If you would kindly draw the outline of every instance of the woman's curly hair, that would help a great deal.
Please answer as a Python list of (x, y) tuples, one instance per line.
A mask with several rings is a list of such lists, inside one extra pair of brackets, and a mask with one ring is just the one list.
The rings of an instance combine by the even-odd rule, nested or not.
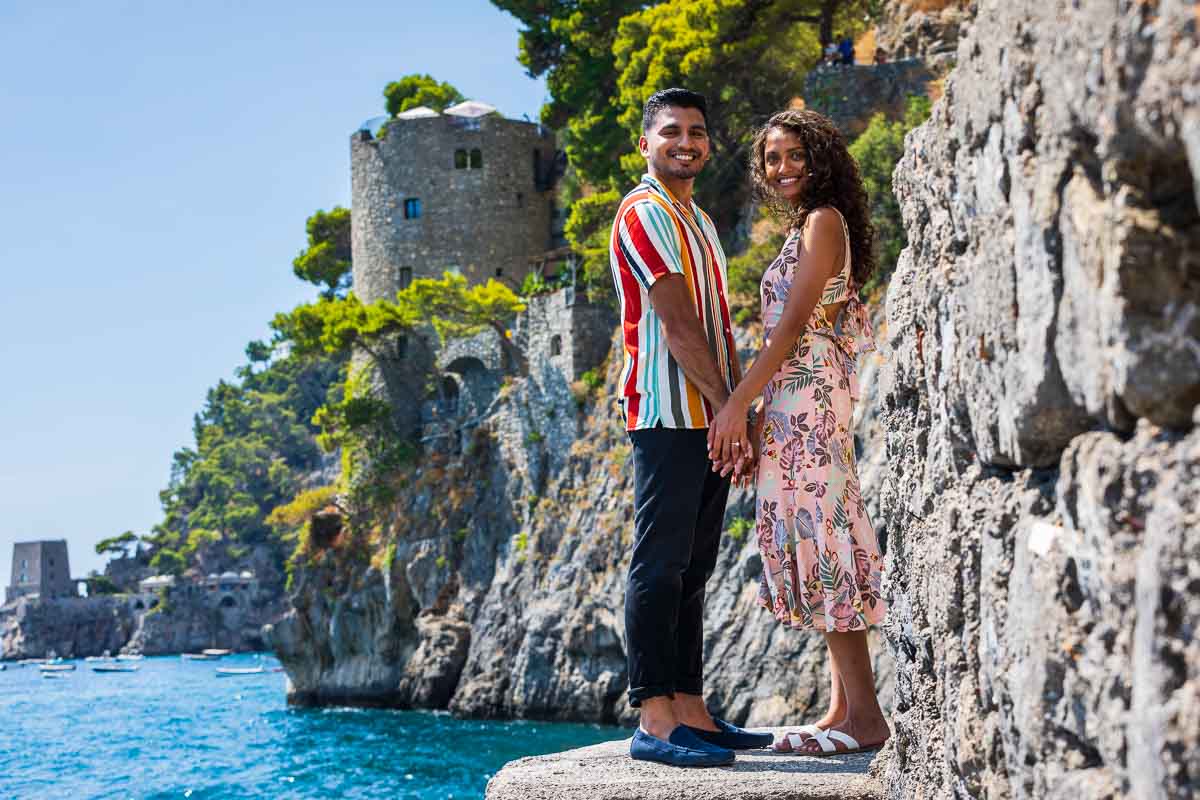
[[(870, 219), (867, 195), (856, 162), (848, 151), (843, 137), (830, 119), (814, 111), (790, 109), (774, 114), (754, 136), (750, 158), (750, 169), (755, 196), (772, 210), (790, 221), (795, 228), (802, 229), (812, 211), (825, 206), (836, 208), (845, 218), (849, 230), (854, 284), (859, 288), (866, 284), (876, 268), (874, 248), (875, 231)], [(808, 173), (799, 202), (793, 206), (771, 189), (766, 177), (764, 149), (768, 133), (775, 128), (794, 133), (802, 141)]]

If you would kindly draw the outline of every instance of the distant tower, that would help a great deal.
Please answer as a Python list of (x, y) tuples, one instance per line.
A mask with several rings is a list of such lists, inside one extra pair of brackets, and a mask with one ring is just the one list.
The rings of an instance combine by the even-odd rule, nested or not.
[(43, 598), (76, 596), (75, 584), (71, 579), (66, 540), (25, 542), (15, 543), (12, 561), (12, 581), (6, 592), (6, 602), (11, 602), (22, 596), (39, 595)]
[(386, 130), (377, 140), (370, 130), (359, 130), (351, 138), (353, 279), (355, 292), (364, 303), (390, 296), (417, 277), (439, 277), (446, 269), (457, 269), (474, 284), (495, 278), (517, 287), (530, 269), (530, 261), (551, 248), (556, 155), (554, 134), (536, 123), (503, 118), (489, 105), (469, 100), (439, 113), (424, 107), (409, 110), (386, 122)]

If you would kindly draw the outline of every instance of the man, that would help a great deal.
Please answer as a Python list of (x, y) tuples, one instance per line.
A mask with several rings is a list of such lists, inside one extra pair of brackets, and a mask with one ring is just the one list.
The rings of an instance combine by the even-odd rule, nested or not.
[[(621, 307), (625, 361), (620, 386), (635, 468), (635, 538), (626, 593), (626, 632), (631, 704), (640, 709), (641, 721), (631, 745), (631, 757), (684, 766), (713, 766), (731, 763), (734, 749), (770, 746), (773, 737), (744, 731), (711, 717), (703, 702), (702, 647), (705, 584), (715, 565), (730, 480), (711, 469), (707, 448), (707, 428), (741, 377), (726, 297), (726, 263), (713, 222), (692, 200), (693, 183), (710, 155), (705, 98), (682, 88), (656, 92), (645, 104), (639, 147), (649, 173), (621, 202), (610, 240), (610, 264)], [(748, 440), (737, 443), (743, 453), (752, 453)]]

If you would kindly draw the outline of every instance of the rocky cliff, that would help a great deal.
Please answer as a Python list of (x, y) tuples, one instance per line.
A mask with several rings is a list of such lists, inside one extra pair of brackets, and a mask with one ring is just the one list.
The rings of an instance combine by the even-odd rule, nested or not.
[[(345, 545), (314, 554), (297, 575), (293, 612), (270, 631), (271, 642), (290, 676), (289, 698), (296, 703), (347, 703), (444, 708), (466, 716), (512, 716), (609, 722), (628, 721), (623, 617), (624, 577), (632, 533), (632, 469), (627, 438), (613, 400), (620, 359), (609, 358), (606, 387), (590, 393), (582, 384), (568, 385), (561, 372), (543, 363), (503, 391), (491, 414), (468, 437), (462, 456), (428, 456), (413, 468), (380, 527), (381, 540), (358, 562), (344, 557)], [(717, 570), (709, 584), (706, 649), (707, 695), (712, 708), (737, 721), (761, 724), (795, 720), (828, 700), (822, 640), (779, 629), (771, 616), (753, 607), (760, 565), (751, 537), (726, 533)], [(727, 523), (751, 512), (749, 497), (736, 491), (729, 505)], [(881, 445), (875, 462), (864, 463), (865, 475), (880, 475)], [(882, 656), (878, 668), (885, 684), (892, 670)], [(868, 414), (863, 429), (876, 430)]]
[(958, 65), (928, 123), (911, 135), (895, 176), (909, 241), (886, 298), (893, 356), (881, 401), (888, 455), (881, 503), (890, 545), (888, 639), (896, 656), (895, 748), (886, 780), (893, 797), (1191, 797), (1200, 791), (1200, 418), (1200, 189), (1200, 65), (1196, 4), (1180, 2), (1007, 2), (984, 0), (958, 47)]
[(106, 651), (116, 654), (129, 639), (145, 606), (141, 598), (125, 595), (113, 595), (90, 598), (21, 598), (0, 610), (0, 661), (25, 658), (43, 658), (51, 651), (64, 658), (79, 658), (102, 655)]

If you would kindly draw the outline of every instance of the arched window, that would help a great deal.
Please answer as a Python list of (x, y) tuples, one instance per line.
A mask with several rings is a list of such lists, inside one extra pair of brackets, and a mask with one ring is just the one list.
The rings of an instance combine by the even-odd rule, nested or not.
[(454, 165), (455, 169), (466, 169), (468, 166), (468, 155), (466, 149), (456, 149), (454, 155)]
[(415, 219), (421, 217), (421, 201), (417, 198), (407, 198), (404, 202), (404, 215), (405, 219)]
[(230, 595), (226, 595), (221, 599), (220, 604), (223, 607), (235, 607), (237, 603), (236, 599)]
[(470, 167), (473, 169), (477, 169), (482, 167), (482, 153), (479, 148), (471, 149), (470, 156)]
[(412, 284), (412, 267), (401, 267), (399, 271), (399, 284), (401, 289), (406, 289)]
[(551, 340), (551, 355), (554, 356), (560, 355), (562, 351), (562, 336), (555, 334)]

